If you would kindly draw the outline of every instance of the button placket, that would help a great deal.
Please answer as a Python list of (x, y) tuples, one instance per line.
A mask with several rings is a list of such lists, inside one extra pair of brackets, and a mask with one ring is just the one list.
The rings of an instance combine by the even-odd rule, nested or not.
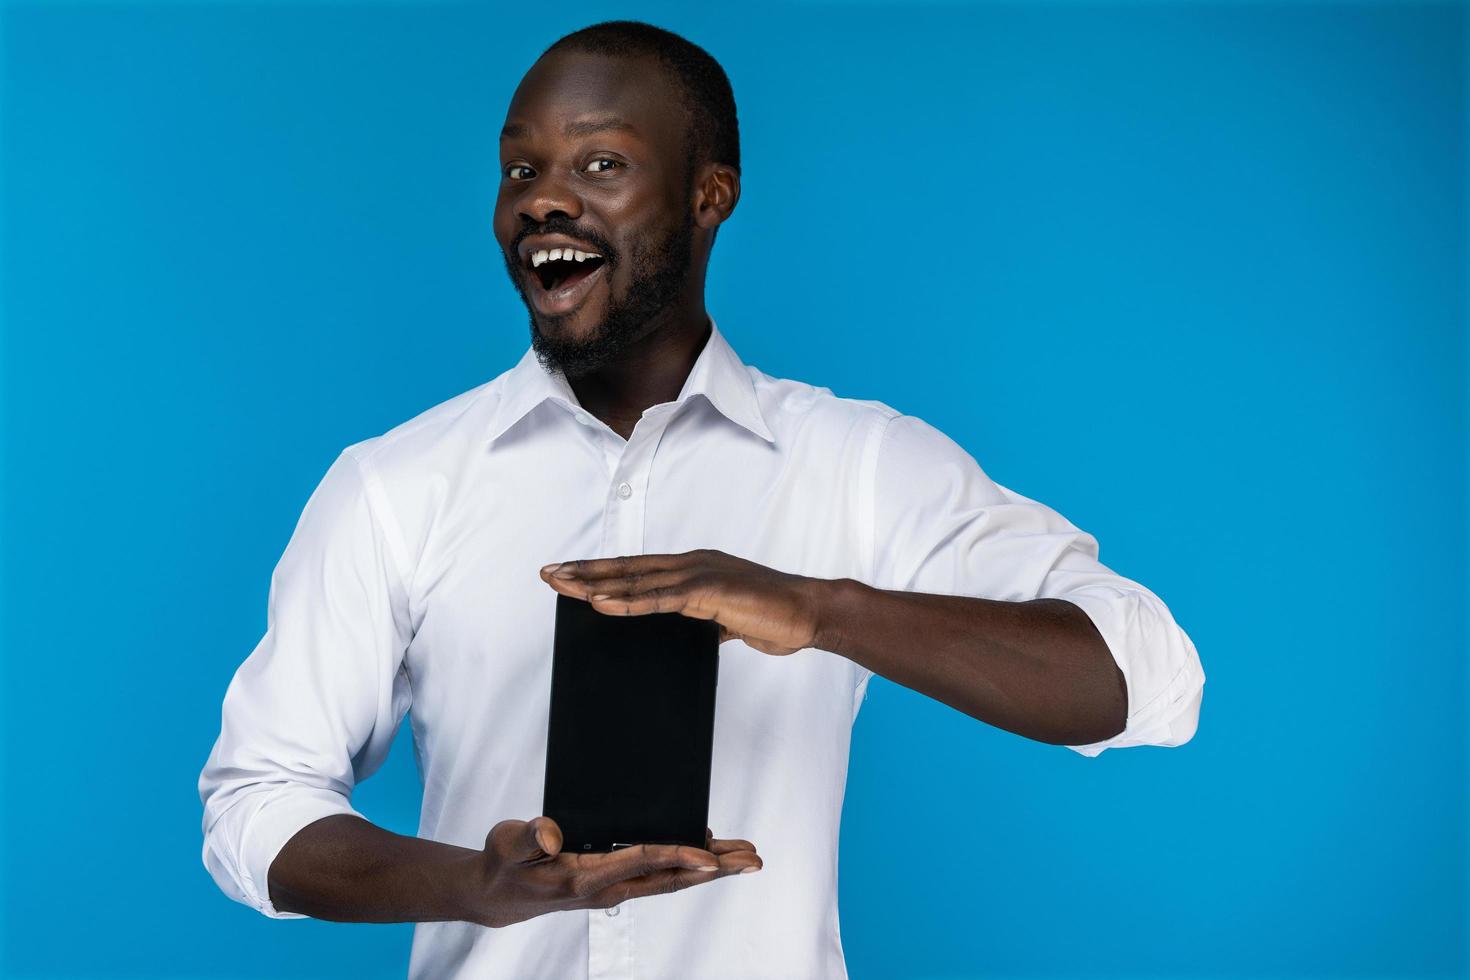
[[(647, 499), (648, 477), (656, 450), (667, 424), (667, 410), (644, 414), (618, 457), (612, 459), (612, 484), (604, 508), (602, 555), (640, 555), (644, 549), (645, 506)], [(635, 901), (601, 910), (588, 910), (589, 972), (590, 980), (632, 980), (634, 968), (634, 926), (637, 913)]]
[(667, 412), (646, 413), (639, 422), (616, 460), (604, 514), (603, 541), (604, 555), (637, 555), (643, 552), (646, 493), (640, 494), (640, 489), (646, 490), (648, 476), (657, 447), (667, 426)]
[(633, 980), (632, 909), (622, 915), (620, 905), (606, 910), (588, 910), (588, 937), (589, 945), (588, 968), (589, 980)]

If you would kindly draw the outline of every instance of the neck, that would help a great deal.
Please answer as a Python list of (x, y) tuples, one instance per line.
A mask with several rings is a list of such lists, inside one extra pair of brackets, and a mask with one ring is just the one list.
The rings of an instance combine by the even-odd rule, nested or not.
[(596, 371), (568, 380), (582, 407), (596, 416), (626, 440), (644, 411), (651, 406), (675, 400), (711, 333), (710, 322), (700, 296), (687, 305), (675, 304), (652, 320), (619, 360)]

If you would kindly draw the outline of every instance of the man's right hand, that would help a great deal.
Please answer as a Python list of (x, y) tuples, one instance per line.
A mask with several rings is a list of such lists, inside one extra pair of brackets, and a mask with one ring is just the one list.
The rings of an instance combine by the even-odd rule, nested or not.
[(760, 870), (763, 864), (750, 841), (715, 839), (708, 829), (705, 849), (682, 845), (640, 844), (604, 853), (562, 853), (563, 836), (556, 822), (541, 815), (529, 821), (506, 820), (496, 824), (488, 834), (484, 851), (476, 855), (465, 901), (469, 912), (466, 920), (497, 928), (559, 910), (608, 908), (632, 898), (669, 893), (729, 875)]

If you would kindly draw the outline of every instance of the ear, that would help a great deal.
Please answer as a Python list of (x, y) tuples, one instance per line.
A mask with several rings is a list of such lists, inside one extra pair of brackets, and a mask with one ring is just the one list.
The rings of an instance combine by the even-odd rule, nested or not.
[(700, 168), (695, 180), (693, 206), (696, 226), (714, 230), (733, 214), (740, 195), (740, 177), (738, 171), (728, 165), (709, 163)]

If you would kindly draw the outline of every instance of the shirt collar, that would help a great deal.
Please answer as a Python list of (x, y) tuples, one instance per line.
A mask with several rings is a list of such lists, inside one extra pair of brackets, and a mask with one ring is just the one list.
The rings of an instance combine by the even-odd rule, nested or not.
[[(675, 402), (678, 406), (694, 395), (703, 395), (721, 414), (768, 442), (775, 441), (762, 416), (752, 380), (743, 362), (711, 319), (710, 336), (697, 358)], [(533, 347), (528, 347), (520, 360), (505, 376), (500, 400), (489, 423), (487, 439), (493, 441), (544, 401), (552, 400), (573, 411), (581, 410), (574, 392), (561, 370), (548, 371), (538, 360)]]

